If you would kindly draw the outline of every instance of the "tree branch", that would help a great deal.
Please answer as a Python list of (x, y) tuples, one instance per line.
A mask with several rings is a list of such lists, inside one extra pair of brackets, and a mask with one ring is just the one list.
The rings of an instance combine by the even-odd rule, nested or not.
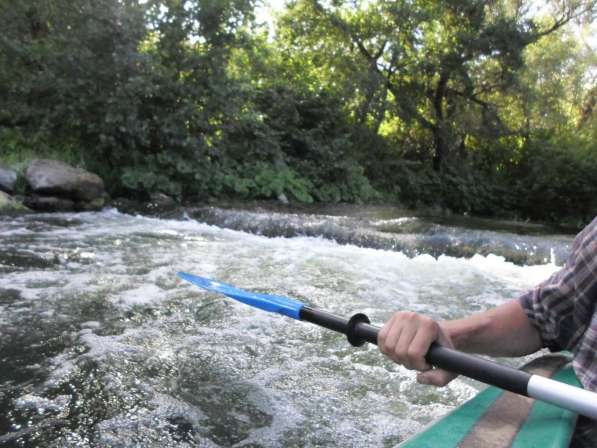
[(385, 74), (379, 67), (377, 63), (378, 59), (382, 56), (388, 41), (384, 42), (376, 54), (372, 55), (363, 42), (350, 28), (347, 24), (335, 15), (329, 12), (316, 0), (309, 0), (309, 2), (314, 9), (328, 19), (330, 23), (346, 35), (357, 48), (359, 52), (368, 63), (371, 70), (373, 70), (384, 79), (386, 88), (395, 96), (399, 115), (404, 119), (409, 119), (413, 118), (421, 124), (425, 128), (429, 130), (436, 130), (436, 125), (424, 117), (407, 99), (400, 101), (401, 96), (400, 87), (394, 83), (391, 79), (396, 72), (397, 68), (393, 70), (385, 70)]

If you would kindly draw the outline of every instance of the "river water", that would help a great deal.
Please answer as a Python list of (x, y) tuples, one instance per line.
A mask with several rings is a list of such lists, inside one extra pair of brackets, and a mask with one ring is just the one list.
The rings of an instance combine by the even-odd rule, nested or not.
[(293, 297), (344, 316), (363, 311), (377, 324), (386, 320), (393, 311), (407, 309), (426, 313), (438, 319), (454, 318), (499, 304), (552, 274), (568, 252), (573, 237), (510, 224), (424, 218), (390, 208), (345, 208), (295, 211), (204, 207), (189, 210), (172, 220), (123, 214), (114, 209), (96, 213), (33, 215), (0, 219), (0, 446), (105, 447), (161, 446), (228, 447), (392, 447), (473, 395), (483, 385), (461, 378), (442, 389), (416, 385), (414, 373), (385, 360), (374, 347), (352, 348), (341, 335), (280, 316), (269, 314), (200, 290), (177, 279), (176, 271), (188, 271), (252, 290)]

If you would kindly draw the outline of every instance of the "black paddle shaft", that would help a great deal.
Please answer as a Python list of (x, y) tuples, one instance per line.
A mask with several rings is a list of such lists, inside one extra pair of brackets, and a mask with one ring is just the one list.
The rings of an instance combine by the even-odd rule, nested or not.
[[(425, 357), (426, 361), (433, 366), (458, 374), (522, 395), (528, 396), (527, 387), (531, 374), (498, 364), (491, 361), (433, 343), (430, 347)], [(350, 343), (354, 346), (360, 346), (367, 342), (377, 345), (378, 334), (380, 329), (370, 324), (368, 317), (363, 314), (356, 314), (348, 319), (320, 310), (304, 306), (300, 311), (300, 319), (346, 335)]]

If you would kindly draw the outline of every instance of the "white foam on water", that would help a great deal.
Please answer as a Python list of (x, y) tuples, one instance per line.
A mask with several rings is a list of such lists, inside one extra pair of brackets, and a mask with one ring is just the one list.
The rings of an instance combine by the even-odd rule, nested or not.
[(98, 361), (101, 361), (113, 355), (129, 356), (134, 357), (138, 355), (142, 355), (143, 348), (138, 346), (132, 345), (122, 341), (127, 334), (136, 334), (137, 332), (133, 330), (129, 330), (122, 335), (114, 336), (100, 336), (94, 333), (89, 329), (84, 329), (79, 332), (79, 340), (88, 347), (88, 351), (84, 353), (84, 357)]
[(49, 359), (49, 365), (48, 376), (44, 383), (44, 389), (47, 390), (55, 389), (67, 383), (71, 380), (73, 373), (76, 369), (75, 358), (73, 355), (66, 353), (62, 353)]
[(154, 284), (144, 284), (135, 288), (120, 292), (117, 296), (112, 299), (112, 301), (118, 303), (118, 304), (128, 308), (135, 306), (150, 305), (154, 305), (165, 299), (165, 291), (161, 288)]
[(34, 411), (39, 414), (43, 414), (47, 412), (58, 412), (66, 415), (71, 400), (69, 395), (59, 395), (53, 399), (49, 399), (32, 394), (25, 394), (14, 400), (15, 406), (18, 409), (25, 409)]
[(371, 222), (372, 225), (377, 226), (392, 225), (396, 225), (396, 224), (400, 225), (408, 223), (420, 221), (420, 218), (414, 217), (402, 217), (400, 218), (389, 219), (379, 220), (375, 220)]
[(20, 227), (16, 227), (9, 229), (0, 229), (0, 236), (4, 237), (19, 236), (24, 236), (34, 234), (34, 232), (26, 228), (19, 226)]

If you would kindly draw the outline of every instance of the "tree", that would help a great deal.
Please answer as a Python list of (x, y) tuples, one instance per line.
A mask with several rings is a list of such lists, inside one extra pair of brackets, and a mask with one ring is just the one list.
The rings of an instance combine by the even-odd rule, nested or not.
[(360, 71), (377, 80), (377, 88), (388, 92), (387, 99), (391, 104), (391, 110), (407, 127), (418, 126), (430, 137), (430, 145), (433, 149), (433, 166), (438, 171), (448, 156), (466, 145), (467, 137), (494, 138), (507, 132), (500, 118), (496, 105), (491, 102), (491, 95), (513, 86), (516, 72), (523, 66), (523, 51), (528, 45), (553, 32), (592, 6), (592, 4), (566, 4), (547, 26), (542, 26), (524, 14), (521, 3), (486, 2), (477, 0), (432, 2), (428, 1), (399, 2), (385, 1), (336, 1), (325, 4), (316, 0), (297, 0), (290, 7), (308, 11), (309, 21), (302, 28), (321, 36), (321, 28), (336, 30), (331, 33), (341, 38), (344, 46), (361, 58)]
[(0, 88), (4, 100), (0, 106), (0, 125), (9, 128), (21, 128), (30, 134), (43, 134), (46, 139), (74, 144), (86, 165), (102, 173), (115, 190), (149, 191), (159, 190), (179, 196), (183, 193), (183, 184), (192, 188), (204, 188), (211, 158), (221, 134), (220, 125), (238, 107), (237, 88), (227, 77), (227, 62), (231, 49), (244, 43), (242, 30), (252, 21), (253, 0), (158, 0), (145, 2), (138, 0), (37, 0), (15, 3), (4, 0), (0, 4), (0, 25), (4, 29), (0, 41)]

